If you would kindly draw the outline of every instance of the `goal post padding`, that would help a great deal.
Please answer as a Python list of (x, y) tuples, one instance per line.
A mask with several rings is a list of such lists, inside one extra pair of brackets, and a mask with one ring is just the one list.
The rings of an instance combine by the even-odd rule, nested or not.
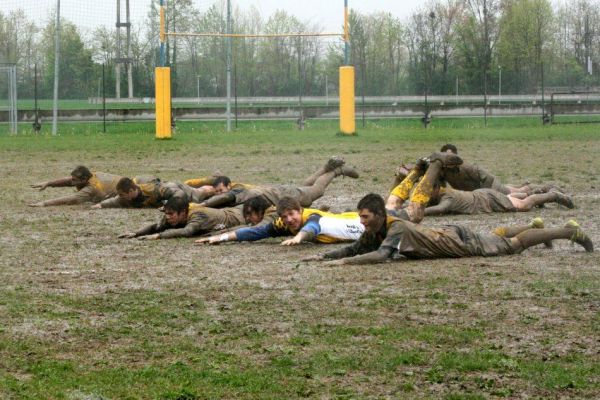
[(171, 95), (170, 72), (170, 67), (155, 67), (155, 101), (156, 134), (156, 138), (161, 139), (167, 139), (171, 138)]
[(351, 135), (355, 134), (355, 90), (354, 86), (355, 76), (354, 67), (350, 66), (343, 66), (339, 68), (339, 84), (340, 108), (339, 112), (340, 116), (340, 132), (343, 134)]

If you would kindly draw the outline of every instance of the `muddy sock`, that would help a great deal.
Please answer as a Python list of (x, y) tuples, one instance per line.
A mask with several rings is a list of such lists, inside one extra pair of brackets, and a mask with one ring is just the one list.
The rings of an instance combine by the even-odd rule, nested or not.
[(556, 239), (571, 239), (576, 230), (568, 228), (546, 228), (544, 229), (529, 229), (521, 233), (517, 234), (514, 238), (518, 240), (522, 247), (521, 251), (530, 247)]
[(414, 189), (410, 197), (411, 202), (417, 203), (421, 205), (425, 206), (429, 203), (431, 196), (433, 192), (433, 187), (434, 183), (438, 180), (442, 171), (442, 164), (439, 160), (437, 161), (432, 161), (429, 166), (425, 174), (421, 180)]

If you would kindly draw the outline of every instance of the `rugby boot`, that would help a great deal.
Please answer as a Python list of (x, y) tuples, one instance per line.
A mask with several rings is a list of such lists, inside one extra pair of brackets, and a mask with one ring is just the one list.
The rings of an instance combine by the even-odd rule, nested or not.
[(575, 208), (574, 204), (570, 196), (564, 194), (560, 192), (553, 190), (551, 190), (551, 192), (556, 194), (557, 196), (556, 203), (557, 203), (571, 209)]
[[(533, 229), (543, 229), (545, 226), (543, 219), (540, 217), (536, 217), (530, 222), (529, 226)], [(553, 248), (553, 244), (551, 240), (544, 242), (545, 247), (551, 249)]]
[(328, 172), (336, 170), (336, 169), (341, 167), (345, 164), (345, 160), (340, 156), (331, 156), (325, 165), (324, 170), (326, 172)]
[(574, 220), (569, 220), (564, 227), (568, 229), (575, 230), (571, 238), (570, 237), (571, 242), (576, 243), (580, 245), (584, 248), (586, 252), (593, 252), (594, 248), (593, 249), (593, 244), (590, 237), (583, 231), (578, 223)]
[[(313, 174), (307, 178), (303, 182), (303, 186), (312, 186), (315, 182), (320, 176), (329, 172), (336, 171), (336, 169), (341, 168), (345, 163), (344, 159), (340, 156), (331, 156), (328, 160), (322, 167)], [(336, 172), (336, 176), (341, 175)]]
[(436, 161), (440, 161), (444, 168), (452, 168), (461, 165), (464, 161), (457, 155), (452, 153), (440, 152), (433, 152), (429, 157), (430, 162)]

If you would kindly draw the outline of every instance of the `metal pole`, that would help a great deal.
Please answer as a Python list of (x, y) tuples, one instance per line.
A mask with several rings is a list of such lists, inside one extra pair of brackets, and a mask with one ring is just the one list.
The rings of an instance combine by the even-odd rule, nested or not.
[(160, 47), (160, 58), (159, 63), (160, 67), (164, 67), (165, 65), (166, 60), (165, 47), (166, 36), (164, 30), (165, 19), (164, 12), (164, 0), (160, 0), (160, 8), (161, 24)]
[(362, 89), (361, 87), (362, 95), (362, 126), (364, 129), (365, 125), (365, 88), (366, 84), (365, 75), (365, 61), (363, 56), (362, 69), (362, 75)]
[(302, 38), (298, 38), (298, 88), (299, 110), (298, 127), (299, 131), (304, 129), (304, 118), (302, 97), (303, 85), (302, 61)]
[[(227, 37), (227, 107), (226, 111), (227, 117), (227, 132), (231, 132), (231, 60), (232, 54), (231, 41), (231, 37)], [(227, 34), (231, 34), (231, 0), (227, 0)]]
[(40, 129), (39, 124), (38, 102), (37, 83), (37, 63), (35, 63), (34, 72), (34, 103), (35, 117), (35, 121), (33, 125), (34, 129), (35, 132), (39, 132)]
[(326, 106), (330, 105), (329, 104), (328, 93), (328, 79), (326, 74), (325, 77), (325, 90), (326, 102)]
[(233, 85), (234, 89), (234, 100), (235, 120), (235, 126), (237, 129), (238, 125), (238, 107), (237, 86), (237, 67), (235, 63), (234, 66), (234, 81)]
[(103, 63), (102, 68), (102, 95), (103, 115), (103, 133), (106, 133), (106, 105), (105, 78), (105, 63)]
[(498, 100), (498, 104), (501, 104), (501, 93), (502, 75), (502, 67), (500, 66), (498, 66), (499, 70), (499, 83)]
[(197, 103), (200, 104), (200, 75), (197, 75)]
[(348, 18), (348, 0), (344, 0), (344, 40), (345, 44), (344, 49), (344, 65), (349, 65), (349, 39)]
[(53, 111), (52, 135), (57, 135), (57, 125), (58, 103), (58, 96), (59, 74), (59, 66), (60, 44), (60, 0), (57, 0), (55, 34), (55, 59), (54, 82)]
[(456, 92), (455, 102), (457, 106), (458, 104), (458, 91), (459, 79), (457, 75), (456, 77), (456, 89), (455, 94)]
[(121, 83), (120, 79), (121, 69), (121, 45), (120, 22), (120, 11), (121, 7), (120, 4), (120, 0), (117, 0), (117, 21), (116, 25), (117, 31), (116, 29), (117, 37), (117, 58), (115, 64), (115, 98), (120, 99), (121, 96), (120, 91)]
[(484, 126), (487, 127), (487, 73), (485, 70), (483, 76), (484, 82), (483, 81), (484, 86)]
[(131, 34), (130, 11), (130, 7), (129, 0), (126, 0), (126, 12), (127, 34), (127, 65), (126, 63), (128, 78), (128, 97), (133, 99), (133, 86), (132, 65), (131, 42)]

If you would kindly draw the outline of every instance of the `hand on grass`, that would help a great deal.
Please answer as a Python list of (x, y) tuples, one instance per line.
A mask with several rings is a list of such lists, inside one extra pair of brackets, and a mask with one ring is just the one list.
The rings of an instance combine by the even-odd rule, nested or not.
[(343, 265), (345, 264), (344, 259), (336, 259), (338, 260), (333, 260), (324, 262), (322, 265), (323, 266), (336, 266)]
[(286, 246), (291, 246), (300, 244), (302, 240), (300, 237), (293, 237), (295, 238), (288, 239), (281, 242), (281, 245)]
[(300, 260), (306, 262), (313, 261), (321, 261), (325, 260), (324, 256), (320, 255), (314, 255), (306, 257), (305, 257)]
[(138, 237), (137, 239), (140, 240), (156, 240), (160, 239), (160, 235), (158, 234), (150, 234), (152, 235), (147, 235)]
[(47, 183), (45, 182), (39, 182), (41, 183), (31, 184), (30, 187), (33, 188), (38, 188), (40, 192), (41, 191), (45, 190), (47, 187)]

